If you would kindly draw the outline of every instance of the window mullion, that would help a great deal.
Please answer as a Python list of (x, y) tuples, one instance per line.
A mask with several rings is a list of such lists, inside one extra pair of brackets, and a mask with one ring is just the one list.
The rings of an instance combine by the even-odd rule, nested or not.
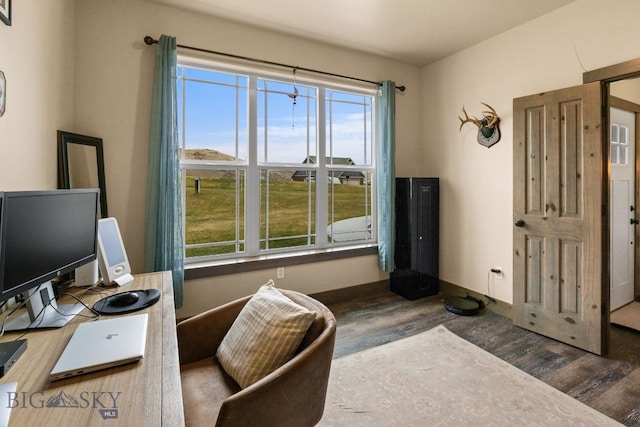
[(327, 246), (328, 202), (328, 193), (326, 159), (327, 148), (326, 121), (326, 106), (325, 89), (321, 86), (318, 90), (317, 122), (318, 146), (316, 180), (315, 179), (316, 187), (316, 245), (321, 248)]
[[(186, 126), (183, 124), (186, 123), (186, 84), (184, 78), (180, 77), (177, 82), (181, 87), (180, 93), (182, 94), (181, 98), (176, 101), (181, 103), (180, 107), (182, 128), (178, 130), (181, 134), (181, 143), (179, 152), (180, 156), (179, 155), (180, 163), (185, 158), (186, 140)], [(186, 231), (186, 215), (187, 211), (186, 202), (186, 182), (187, 176), (185, 167), (181, 164), (180, 171), (181, 184), (179, 187), (181, 190), (181, 199), (182, 207), (181, 211), (182, 219), (182, 241), (185, 243), (182, 249), (184, 259), (186, 256), (186, 244), (187, 240)]]
[(259, 250), (260, 218), (260, 175), (258, 167), (258, 128), (257, 105), (258, 101), (257, 92), (257, 77), (253, 75), (249, 77), (249, 107), (248, 115), (249, 127), (248, 131), (249, 141), (249, 154), (248, 158), (246, 202), (245, 204), (246, 208), (245, 216), (246, 220), (245, 229), (246, 246), (247, 252), (250, 256), (258, 254)]
[[(363, 143), (364, 151), (363, 155), (366, 163), (366, 159), (368, 159), (368, 149), (369, 147), (367, 143), (368, 137), (367, 104), (366, 99), (367, 98), (363, 97), (363, 134), (364, 138)], [(371, 215), (373, 211), (370, 198), (370, 192), (365, 190), (365, 211)], [(366, 189), (370, 188), (368, 183), (370, 174), (368, 169), (364, 174), (365, 185), (364, 183)]]
[(377, 168), (382, 166), (378, 164), (377, 154), (376, 156), (377, 150), (374, 141), (376, 141), (377, 137), (375, 133), (376, 129), (375, 125), (377, 118), (375, 114), (376, 110), (376, 98), (373, 96), (371, 103), (371, 126), (370, 128), (372, 145), (371, 150), (371, 165), (373, 166), (368, 176), (368, 182), (370, 183), (371, 205), (371, 232), (372, 240), (377, 242), (377, 208), (376, 210), (377, 202), (376, 186), (378, 185), (377, 180)]

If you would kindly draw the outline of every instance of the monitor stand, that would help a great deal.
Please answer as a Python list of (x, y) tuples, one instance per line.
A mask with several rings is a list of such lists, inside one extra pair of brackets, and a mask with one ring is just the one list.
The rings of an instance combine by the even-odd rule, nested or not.
[(42, 284), (38, 287), (28, 291), (27, 307), (27, 311), (16, 318), (9, 320), (5, 326), (5, 331), (11, 331), (40, 328), (58, 328), (67, 324), (73, 317), (81, 312), (85, 307), (82, 303), (57, 305), (55, 295), (50, 281)]

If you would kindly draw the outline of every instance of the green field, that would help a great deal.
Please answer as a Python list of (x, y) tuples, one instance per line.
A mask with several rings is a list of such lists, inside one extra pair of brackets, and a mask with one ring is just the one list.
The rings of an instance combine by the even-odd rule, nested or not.
[[(236, 206), (236, 180), (230, 177), (200, 178), (200, 193), (195, 192), (194, 177), (187, 177), (186, 186), (186, 210), (185, 214), (186, 244), (202, 244), (217, 242), (244, 240), (244, 231), (242, 227), (244, 211), (244, 205)], [(269, 226), (268, 230), (269, 248), (286, 247), (306, 245), (309, 226), (313, 234), (315, 211), (314, 196), (309, 201), (308, 185), (312, 186), (312, 195), (315, 194), (315, 183), (297, 182), (289, 180), (269, 181)], [(367, 209), (366, 190), (371, 187), (356, 185), (333, 185), (329, 190), (333, 187), (334, 199), (333, 207), (334, 221), (371, 214)], [(215, 247), (192, 248), (187, 251), (187, 257), (236, 252), (233, 244)], [(261, 240), (265, 239), (267, 230), (264, 200), (262, 197), (260, 233)], [(238, 236), (236, 240), (236, 210), (240, 218)], [(262, 195), (266, 190), (266, 183), (262, 182)], [(239, 202), (244, 204), (244, 196), (240, 193)], [(311, 224), (309, 224), (309, 210), (311, 210)], [(244, 183), (238, 186), (243, 192)], [(306, 237), (291, 238), (302, 235)], [(265, 243), (260, 244), (264, 249)]]

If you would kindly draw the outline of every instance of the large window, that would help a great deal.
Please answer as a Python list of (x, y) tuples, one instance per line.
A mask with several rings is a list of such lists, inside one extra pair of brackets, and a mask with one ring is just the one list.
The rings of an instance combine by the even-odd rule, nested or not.
[(305, 82), (299, 79), (275, 78), (251, 72), (240, 72), (181, 62), (178, 67), (178, 109), (184, 208), (185, 258), (187, 262), (211, 259), (252, 257), (284, 252), (303, 251), (376, 242), (374, 196), (375, 160), (373, 154), (374, 94), (372, 90), (335, 88), (328, 85)]

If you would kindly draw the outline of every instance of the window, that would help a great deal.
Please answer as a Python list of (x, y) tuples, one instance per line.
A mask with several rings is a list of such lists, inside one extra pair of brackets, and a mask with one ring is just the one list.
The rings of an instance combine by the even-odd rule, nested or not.
[(180, 62), (178, 66), (178, 117), (184, 209), (185, 262), (261, 256), (277, 253), (315, 250), (342, 246), (376, 243), (374, 190), (375, 162), (373, 152), (374, 90), (350, 89), (286, 78), (276, 78), (252, 72), (238, 71)]
[(611, 163), (625, 165), (628, 163), (629, 137), (628, 139), (629, 132), (629, 128), (626, 126), (616, 124), (612, 124), (610, 136), (611, 142), (610, 149)]

